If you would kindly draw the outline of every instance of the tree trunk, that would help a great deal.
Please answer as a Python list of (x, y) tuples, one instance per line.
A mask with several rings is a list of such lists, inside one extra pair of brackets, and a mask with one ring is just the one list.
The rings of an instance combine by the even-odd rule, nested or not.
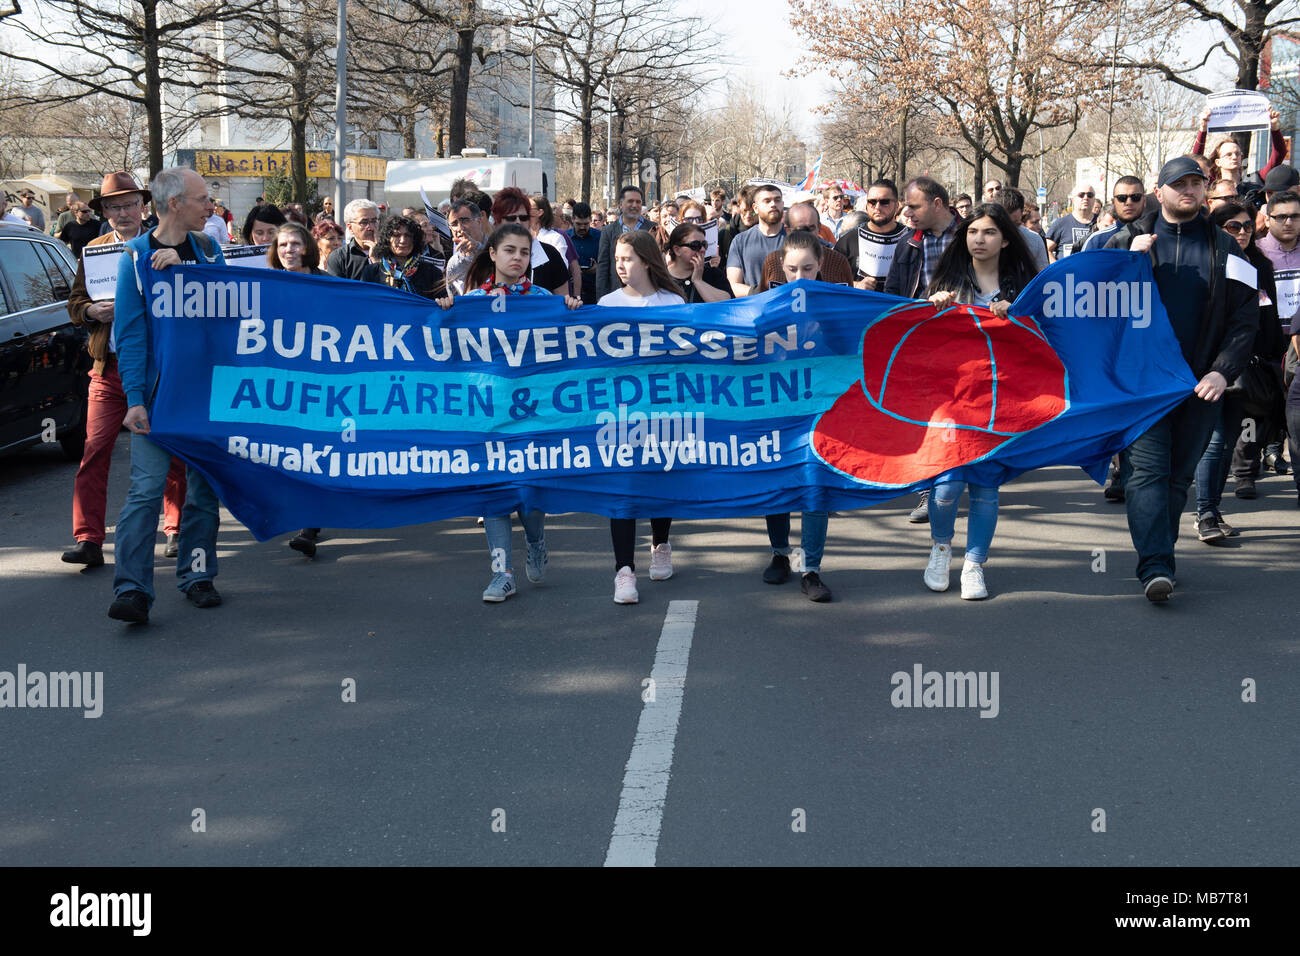
[(416, 134), (416, 122), (414, 113), (406, 119), (403, 125), (403, 141), (405, 156), (407, 158), (416, 158), (417, 149)]
[(579, 194), (580, 202), (591, 203), (592, 169), (593, 109), (595, 93), (589, 74), (584, 74), (585, 85), (582, 91), (582, 119), (580, 124), (582, 168)]
[(468, 101), (468, 92), (473, 54), (473, 43), (475, 34), (474, 21), (476, 15), (475, 0), (461, 0), (460, 23), (457, 32), (457, 47), (452, 79), (449, 109), (449, 150), (451, 154), (461, 154), (466, 146)]
[(307, 185), (305, 149), (306, 133), (306, 116), (298, 112), (290, 121), (291, 143), (290, 165), (291, 171), (291, 202), (304, 203), (307, 197)]
[(897, 161), (898, 179), (898, 184), (901, 189), (906, 179), (907, 151), (906, 138), (907, 140), (908, 108), (904, 107), (900, 115)]
[(144, 102), (147, 118), (149, 143), (148, 147), (150, 179), (163, 169), (163, 129), (161, 107), (161, 83), (159, 59), (159, 34), (157, 22), (157, 0), (142, 0), (143, 24), (143, 41), (146, 79), (144, 94)]

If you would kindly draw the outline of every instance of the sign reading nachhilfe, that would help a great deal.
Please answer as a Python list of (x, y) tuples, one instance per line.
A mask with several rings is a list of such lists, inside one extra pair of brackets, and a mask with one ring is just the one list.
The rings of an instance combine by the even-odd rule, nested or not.
[(1266, 95), (1254, 91), (1232, 90), (1207, 95), (1206, 100), (1209, 113), (1206, 132), (1232, 132), (1265, 129), (1269, 129), (1271, 125), (1269, 100)]
[[(202, 176), (255, 176), (289, 175), (291, 167), (289, 151), (266, 151), (230, 150), (210, 151), (198, 150), (195, 154), (195, 169)], [(329, 178), (331, 174), (330, 154), (312, 151), (305, 154), (306, 174), (308, 178)]]
[(125, 248), (124, 242), (85, 246), (82, 255), (87, 294), (93, 302), (112, 300), (115, 296), (119, 258)]
[(249, 268), (271, 268), (266, 255), (270, 245), (240, 246), (222, 246), (222, 252), (227, 265)]

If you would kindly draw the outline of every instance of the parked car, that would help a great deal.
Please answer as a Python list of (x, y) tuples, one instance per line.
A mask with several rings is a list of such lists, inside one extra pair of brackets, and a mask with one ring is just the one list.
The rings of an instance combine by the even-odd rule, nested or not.
[(86, 330), (71, 323), (66, 305), (77, 267), (66, 245), (26, 225), (0, 222), (0, 454), (56, 439), (69, 459), (80, 460), (84, 448), (89, 378), (87, 374), (92, 364), (86, 349)]

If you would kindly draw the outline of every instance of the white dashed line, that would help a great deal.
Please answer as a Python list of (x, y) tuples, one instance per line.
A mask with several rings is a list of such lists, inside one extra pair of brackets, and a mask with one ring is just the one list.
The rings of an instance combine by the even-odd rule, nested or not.
[(644, 703), (631, 753), (626, 768), (621, 797), (604, 866), (654, 866), (682, 704), (685, 680), (699, 601), (671, 601), (658, 644), (651, 676), (654, 682), (655, 699)]

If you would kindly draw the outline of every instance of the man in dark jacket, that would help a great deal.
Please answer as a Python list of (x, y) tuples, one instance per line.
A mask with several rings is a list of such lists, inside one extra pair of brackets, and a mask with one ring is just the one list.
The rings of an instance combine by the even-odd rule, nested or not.
[(344, 211), (348, 238), (344, 245), (333, 251), (328, 258), (325, 269), (330, 275), (359, 281), (369, 262), (369, 254), (376, 240), (379, 217), (379, 210), (376, 204), (366, 199), (355, 199), (348, 203)]
[(1241, 255), (1237, 242), (1216, 227), (1201, 213), (1206, 180), (1197, 162), (1181, 156), (1162, 167), (1157, 184), (1159, 210), (1123, 227), (1105, 246), (1150, 254), (1157, 288), (1184, 357), (1198, 381), (1193, 394), (1146, 431), (1124, 453), (1129, 474), (1125, 487), (1129, 528), (1138, 556), (1137, 575), (1150, 602), (1166, 602), (1174, 587), (1174, 548), (1190, 483), (1211, 436), (1224, 392), (1247, 363), (1259, 323), (1256, 270)]
[(928, 177), (918, 177), (907, 184), (902, 198), (916, 228), (912, 235), (899, 243), (883, 291), (887, 293), (915, 299), (924, 297), (939, 259), (955, 234), (959, 221), (950, 209), (948, 193), (940, 183)]
[(652, 229), (652, 224), (641, 216), (643, 194), (640, 188), (634, 185), (625, 185), (620, 192), (620, 217), (608, 223), (601, 231), (598, 248), (596, 274), (595, 278), (597, 298), (623, 287), (616, 272), (614, 250), (618, 238), (624, 231), (633, 230), (648, 231)]

